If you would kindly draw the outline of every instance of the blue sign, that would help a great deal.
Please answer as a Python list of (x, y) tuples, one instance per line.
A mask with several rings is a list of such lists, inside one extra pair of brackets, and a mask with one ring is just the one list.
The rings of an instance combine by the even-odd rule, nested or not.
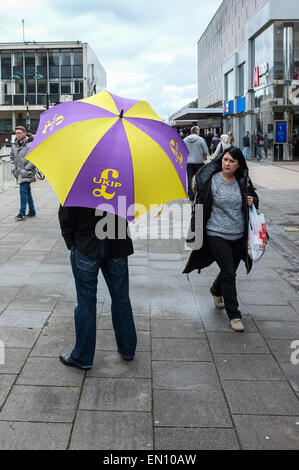
[(234, 100), (231, 100), (224, 103), (224, 115), (233, 114), (234, 114)]
[(287, 122), (285, 121), (277, 121), (276, 124), (276, 143), (286, 143), (287, 141)]
[(246, 100), (245, 96), (240, 98), (239, 97), (236, 101), (237, 105), (237, 113), (242, 113), (246, 111)]

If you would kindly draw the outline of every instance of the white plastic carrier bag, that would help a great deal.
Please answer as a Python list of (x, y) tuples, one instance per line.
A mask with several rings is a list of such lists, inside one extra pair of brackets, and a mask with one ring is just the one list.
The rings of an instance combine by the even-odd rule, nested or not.
[(264, 253), (266, 248), (267, 238), (266, 223), (265, 219), (264, 214), (258, 214), (257, 210), (253, 204), (249, 210), (249, 216), (248, 239), (248, 251), (249, 255), (254, 262), (258, 262)]

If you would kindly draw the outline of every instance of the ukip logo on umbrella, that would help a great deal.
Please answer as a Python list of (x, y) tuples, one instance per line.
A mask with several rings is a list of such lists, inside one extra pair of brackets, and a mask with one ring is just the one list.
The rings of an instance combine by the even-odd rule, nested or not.
[(116, 192), (110, 193), (108, 193), (107, 190), (108, 187), (112, 187), (117, 188), (122, 186), (122, 183), (111, 181), (109, 179), (109, 173), (111, 173), (113, 179), (117, 179), (119, 176), (119, 174), (117, 170), (109, 169), (107, 169), (102, 172), (99, 182), (98, 180), (97, 182), (97, 178), (94, 178), (94, 183), (98, 183), (101, 184), (101, 189), (98, 188), (93, 191), (94, 196), (99, 197), (103, 197), (106, 199), (111, 199), (115, 196)]
[[(73, 102), (62, 103), (48, 110), (41, 115), (39, 127), (27, 157), (47, 178), (53, 187), (62, 205), (96, 208), (103, 202), (109, 201), (112, 212), (131, 221), (140, 217), (140, 210), (132, 211), (127, 208), (143, 206), (146, 213), (154, 206), (186, 197), (186, 170), (188, 151), (186, 146), (176, 131), (162, 121), (146, 101), (129, 100), (104, 91), (85, 99)], [(118, 208), (118, 200), (126, 197), (126, 210)]]

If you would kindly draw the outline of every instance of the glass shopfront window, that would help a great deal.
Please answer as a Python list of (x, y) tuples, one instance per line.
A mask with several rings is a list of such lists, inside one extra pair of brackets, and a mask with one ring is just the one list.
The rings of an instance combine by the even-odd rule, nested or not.
[(266, 85), (272, 81), (274, 77), (274, 26), (273, 24), (270, 26), (258, 36), (254, 40), (253, 54), (253, 58), (254, 68), (259, 67), (260, 75), (260, 85)]
[(299, 24), (298, 22), (294, 24), (294, 78), (295, 80), (299, 80)]
[(278, 80), (284, 78), (284, 69), (283, 46), (283, 23), (281, 22), (275, 22), (274, 29), (274, 49), (275, 53), (274, 62), (274, 79)]
[(245, 62), (238, 67), (239, 81), (239, 96), (241, 97), (245, 95)]
[(234, 74), (233, 70), (232, 70), (225, 75), (225, 99), (226, 101), (234, 99)]

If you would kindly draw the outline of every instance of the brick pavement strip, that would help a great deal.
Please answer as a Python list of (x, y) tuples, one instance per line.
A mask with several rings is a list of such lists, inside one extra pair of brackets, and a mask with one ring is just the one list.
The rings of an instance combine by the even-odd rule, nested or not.
[(110, 312), (111, 306), (105, 283), (100, 276), (98, 298), (97, 349), (93, 369), (88, 372), (64, 367), (57, 358), (60, 353), (70, 351), (74, 343), (73, 312), (76, 300), (68, 253), (61, 238), (57, 218), (58, 201), (46, 180), (32, 185), (38, 211), (35, 219), (16, 224), (14, 218), (19, 196), (16, 187), (0, 194), (0, 337), (5, 346), (5, 364), (0, 366), (0, 449), (171, 449), (299, 449), (299, 365), (290, 364), (291, 341), (299, 338), (299, 297), (296, 283), (299, 239), (296, 232), (286, 232), (285, 228), (299, 223), (297, 204), (299, 193), (299, 174), (286, 168), (250, 163), (252, 179), (259, 187), (261, 207), (270, 223), (270, 240), (265, 255), (248, 277), (242, 265), (238, 273), (238, 287), (246, 332), (240, 336), (231, 331), (225, 313), (214, 308), (209, 288), (218, 271), (214, 264), (199, 276), (193, 272), (188, 279), (180, 273), (189, 254), (184, 251), (184, 242), (177, 240), (135, 241), (135, 255), (130, 258), (130, 287), (139, 340), (135, 361), (125, 364), (116, 350)]

